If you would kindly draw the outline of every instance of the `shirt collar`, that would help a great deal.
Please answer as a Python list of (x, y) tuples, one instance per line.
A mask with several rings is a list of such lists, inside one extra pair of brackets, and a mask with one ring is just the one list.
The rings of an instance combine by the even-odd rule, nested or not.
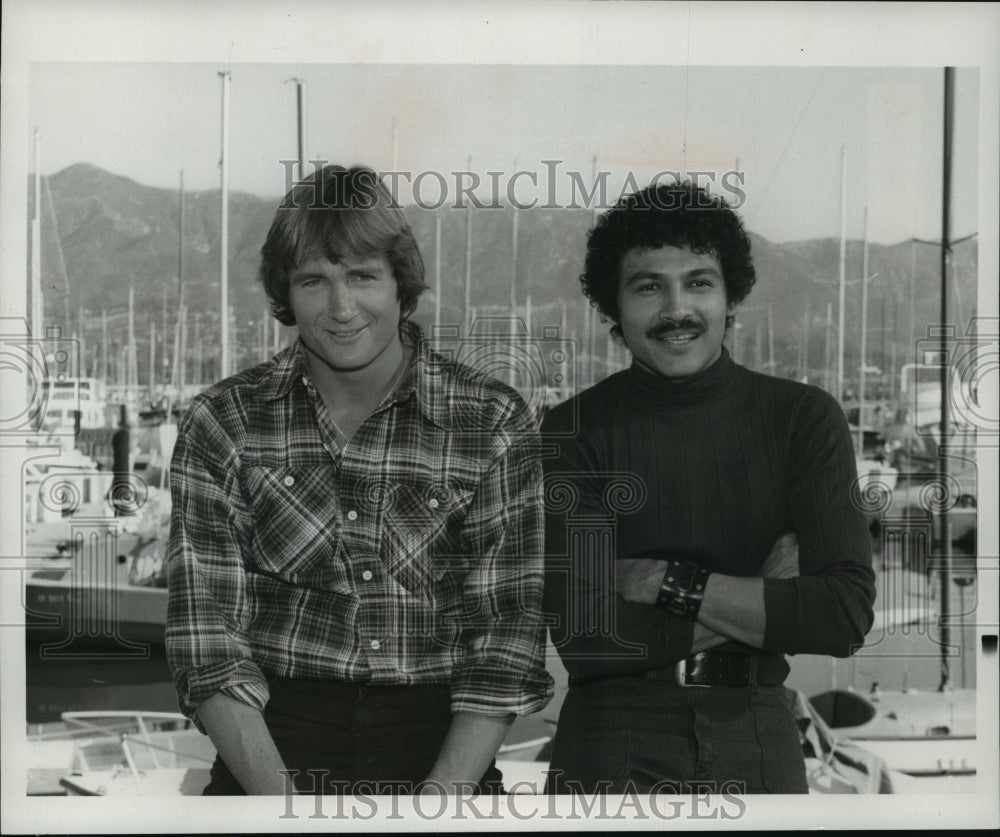
[[(434, 397), (443, 384), (442, 377), (446, 373), (447, 362), (432, 350), (419, 325), (405, 319), (400, 325), (400, 340), (408, 350), (409, 360), (390, 397), (392, 402), (399, 404), (414, 396), (423, 416), (429, 421), (440, 426), (448, 426), (450, 422), (447, 412), (435, 407), (440, 399)], [(259, 384), (259, 397), (264, 401), (275, 401), (287, 395), (295, 381), (304, 378), (306, 371), (304, 348), (299, 337), (294, 343), (275, 356), (270, 366), (265, 372)]]
[(628, 371), (628, 379), (635, 390), (643, 396), (655, 401), (666, 399), (677, 403), (705, 401), (727, 392), (738, 368), (737, 364), (732, 360), (727, 349), (723, 345), (719, 358), (708, 367), (692, 375), (681, 378), (668, 378), (645, 366), (635, 359)]

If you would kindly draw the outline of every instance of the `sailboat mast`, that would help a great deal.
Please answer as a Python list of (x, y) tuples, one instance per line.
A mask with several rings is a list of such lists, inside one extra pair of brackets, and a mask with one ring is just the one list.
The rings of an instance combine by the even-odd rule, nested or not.
[[(596, 310), (588, 298), (584, 297), (583, 301), (584, 307), (584, 334), (586, 373), (584, 387), (589, 387), (594, 383), (595, 375), (595, 356)], [(597, 194), (598, 172), (598, 156), (596, 153), (592, 159), (592, 182), (595, 196)], [(599, 219), (601, 210), (599, 205), (595, 204), (592, 215), (592, 220), (595, 226)]]
[(306, 156), (305, 137), (306, 102), (305, 85), (305, 80), (297, 77), (286, 79), (286, 83), (293, 82), (296, 86), (297, 151), (298, 173), (298, 182), (305, 180), (305, 160)]
[[(510, 298), (509, 303), (511, 317), (515, 316), (516, 306), (516, 285), (517, 263), (518, 231), (518, 209), (515, 201), (511, 201), (512, 217), (511, 242)], [(514, 171), (517, 172), (517, 162), (515, 159), (514, 164)]]
[(869, 249), (868, 216), (868, 207), (865, 205), (863, 217), (864, 240), (863, 251), (862, 284), (862, 298), (860, 356), (859, 374), (858, 415), (857, 442), (857, 457), (863, 458), (864, 425), (863, 418), (865, 407), (865, 393), (867, 354), (868, 313)]
[(178, 370), (178, 404), (183, 407), (184, 403), (184, 392), (187, 384), (186, 375), (187, 329), (187, 306), (182, 304), (180, 307), (178, 319), (178, 354), (176, 362), (176, 367)]
[(185, 200), (184, 173), (182, 169), (179, 174), (179, 226), (178, 249), (178, 327), (177, 353), (174, 360), (174, 368), (177, 375), (178, 395), (178, 402), (182, 402), (182, 392), (184, 385), (184, 374), (186, 353), (183, 345), (182, 324), (186, 309), (185, 293), (183, 246), (185, 235)]
[(109, 336), (107, 314), (107, 310), (102, 310), (101, 323), (101, 344), (102, 348), (101, 355), (101, 372), (99, 376), (100, 380), (106, 384), (109, 382), (110, 371), (109, 348)]
[(33, 136), (34, 176), (33, 174), (34, 197), (33, 214), (31, 224), (31, 270), (30, 283), (31, 305), (31, 334), (37, 338), (43, 335), (43, 319), (44, 311), (41, 290), (41, 259), (40, 222), (41, 206), (39, 135), (39, 130), (35, 127)]
[[(518, 231), (518, 210), (515, 202), (511, 201), (512, 218), (511, 239), (511, 265), (509, 306), (511, 322), (510, 330), (511, 340), (511, 349), (509, 373), (509, 384), (514, 387), (516, 379), (516, 366), (514, 349), (516, 345), (516, 330), (514, 324), (514, 319), (516, 315), (516, 285), (517, 263)], [(514, 164), (514, 171), (517, 171), (517, 160)]]
[[(471, 310), (471, 266), (472, 244), (472, 208), (470, 200), (470, 205), (466, 207), (466, 242), (465, 265), (464, 304), (464, 314), (466, 326), (465, 331), (465, 336), (469, 335), (472, 323)], [(468, 159), (467, 171), (471, 173), (471, 155)]]
[(128, 337), (126, 379), (126, 401), (135, 401), (138, 384), (136, 340), (134, 324), (134, 286), (130, 286), (129, 291), (128, 314)]
[(305, 95), (305, 81), (301, 79), (295, 79), (296, 87), (297, 115), (297, 143), (299, 174), (300, 181), (305, 179), (305, 159), (306, 155), (305, 144), (305, 110), (306, 106)]
[(434, 327), (441, 325), (442, 293), (442, 255), (441, 251), (442, 239), (442, 221), (440, 216), (435, 218), (435, 292)]
[(844, 340), (845, 318), (846, 274), (846, 220), (847, 216), (846, 201), (846, 149), (842, 145), (841, 152), (841, 180), (839, 266), (838, 325), (838, 349), (836, 395), (838, 401), (842, 401), (844, 396)]
[(230, 72), (219, 72), (222, 82), (222, 116), (220, 201), (221, 205), (220, 254), (220, 322), (221, 339), (220, 378), (226, 378), (230, 373), (229, 303), (228, 292), (228, 178), (229, 102)]
[(201, 337), (201, 314), (196, 311), (194, 315), (195, 329), (194, 341), (195, 349), (195, 361), (193, 375), (193, 383), (200, 387), (202, 383), (203, 349)]
[(776, 364), (774, 349), (774, 331), (772, 319), (772, 307), (769, 300), (765, 308), (766, 327), (767, 337), (767, 362), (768, 374), (772, 375), (776, 374), (775, 368)]
[(805, 308), (803, 315), (801, 350), (800, 357), (800, 380), (804, 382), (808, 382), (809, 372), (809, 327), (811, 315), (811, 299), (807, 296)]
[(154, 318), (150, 317), (149, 322), (149, 343), (150, 347), (148, 359), (148, 385), (150, 400), (152, 400), (156, 384), (156, 323)]
[[(950, 374), (950, 362), (946, 337), (948, 320), (948, 278), (950, 254), (950, 215), (954, 106), (954, 67), (944, 67), (943, 167), (942, 202), (942, 229), (940, 263), (941, 308), (940, 381), (940, 441), (938, 447), (938, 464), (941, 486), (947, 486), (949, 477), (948, 461), (944, 452), (950, 432), (949, 401)], [(947, 503), (940, 512), (940, 536), (942, 555), (940, 571), (941, 610), (939, 623), (941, 627), (940, 650), (941, 678), (939, 688), (942, 692), (949, 687), (950, 677), (947, 655), (950, 637), (950, 627), (947, 620), (949, 612), (951, 529)]]
[(824, 348), (824, 386), (829, 392), (831, 388), (830, 374), (831, 364), (831, 341), (832, 319), (832, 304), (828, 303), (826, 313)]

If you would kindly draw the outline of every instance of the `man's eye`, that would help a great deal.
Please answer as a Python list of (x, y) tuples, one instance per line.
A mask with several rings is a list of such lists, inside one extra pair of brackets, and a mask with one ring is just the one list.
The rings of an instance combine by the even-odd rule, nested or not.
[(647, 293), (654, 292), (658, 290), (658, 285), (655, 283), (645, 283), (637, 285), (633, 288), (636, 293)]

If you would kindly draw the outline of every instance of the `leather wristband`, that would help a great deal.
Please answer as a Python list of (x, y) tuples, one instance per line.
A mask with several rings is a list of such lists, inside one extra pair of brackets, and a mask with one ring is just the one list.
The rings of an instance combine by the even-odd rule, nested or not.
[(676, 561), (669, 561), (657, 596), (656, 605), (667, 610), (675, 616), (695, 619), (701, 606), (708, 577), (710, 573), (693, 563)]

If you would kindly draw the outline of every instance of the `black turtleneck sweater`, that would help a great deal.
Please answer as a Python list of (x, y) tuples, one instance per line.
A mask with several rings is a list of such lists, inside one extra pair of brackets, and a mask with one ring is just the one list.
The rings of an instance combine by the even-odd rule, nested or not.
[(727, 575), (753, 577), (780, 535), (794, 530), (799, 542), (800, 577), (792, 579), (764, 579), (765, 651), (848, 656), (863, 640), (873, 621), (874, 579), (866, 518), (850, 499), (857, 468), (846, 417), (833, 397), (818, 388), (749, 371), (733, 362), (725, 349), (719, 360), (701, 373), (684, 379), (666, 379), (635, 363), (548, 412), (542, 431), (560, 454), (546, 460), (546, 610), (556, 616), (551, 635), (570, 674), (586, 679), (667, 666), (691, 654), (693, 623), (653, 606), (626, 601), (612, 594), (613, 561), (657, 550)]

